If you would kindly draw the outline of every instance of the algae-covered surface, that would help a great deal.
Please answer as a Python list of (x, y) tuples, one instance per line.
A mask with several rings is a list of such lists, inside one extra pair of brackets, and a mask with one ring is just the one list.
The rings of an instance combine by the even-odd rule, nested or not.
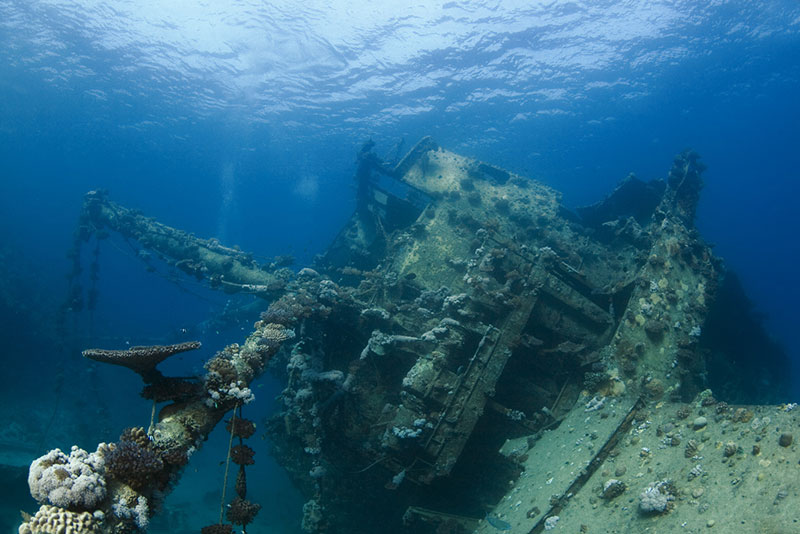
[[(492, 512), (492, 516), (498, 517), (511, 525), (511, 532), (529, 532), (551, 515), (582, 480), (592, 467), (594, 459), (601, 454), (631, 413), (634, 403), (634, 399), (628, 398), (601, 401), (595, 397), (583, 400), (587, 405), (581, 409), (575, 407), (556, 429), (545, 432), (539, 441), (533, 441), (534, 437), (525, 437), (508, 440), (500, 450), (504, 455), (522, 459), (523, 471), (513, 487)], [(478, 529), (478, 533), (491, 533), (496, 529), (486, 522)]]
[[(712, 529), (718, 532), (800, 533), (800, 510), (797, 505), (800, 488), (800, 454), (794, 437), (788, 446), (781, 446), (781, 434), (785, 445), (789, 434), (798, 435), (798, 412), (775, 406), (734, 407), (723, 404), (665, 405), (660, 403), (638, 415), (634, 426), (588, 482), (585, 491), (575, 496), (561, 515), (557, 530), (565, 532), (704, 532)], [(646, 513), (640, 510), (640, 495), (649, 485), (668, 480), (674, 494), (665, 511)], [(612, 478), (617, 478), (627, 485), (625, 492), (612, 499), (602, 499), (602, 487)]]
[[(799, 412), (792, 405), (772, 406), (730, 406), (715, 401), (707, 394), (690, 404), (660, 402), (633, 410), (630, 427), (623, 426), (616, 442), (604, 451), (603, 444), (623, 420), (631, 401), (606, 401), (601, 409), (585, 414), (575, 408), (557, 430), (547, 433), (526, 452), (525, 471), (493, 513), (510, 524), (512, 533), (549, 531), (574, 533), (681, 532), (734, 532), (791, 534), (800, 532), (800, 451), (797, 444)], [(595, 470), (590, 467), (588, 481), (572, 486), (595, 455), (599, 459)], [(665, 505), (663, 510), (647, 508), (648, 488)], [(504, 449), (526, 446), (525, 438), (505, 444)], [(476, 532), (491, 533), (497, 530), (484, 521)]]

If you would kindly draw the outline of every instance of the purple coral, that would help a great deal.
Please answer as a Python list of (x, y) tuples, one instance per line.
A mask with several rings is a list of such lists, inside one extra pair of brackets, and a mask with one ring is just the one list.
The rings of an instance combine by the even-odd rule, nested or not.
[(145, 446), (141, 443), (132, 439), (127, 439), (124, 433), (118, 444), (106, 454), (106, 469), (111, 475), (127, 484), (133, 489), (140, 490), (146, 487), (151, 482), (153, 477), (162, 474), (164, 463), (158, 451), (154, 450), (149, 446)]
[(283, 298), (272, 303), (267, 310), (261, 314), (261, 319), (266, 323), (273, 323), (288, 326), (292, 325), (301, 317), (307, 314), (307, 310), (305, 306), (296, 300), (288, 298)]
[(251, 523), (261, 508), (261, 505), (241, 498), (237, 496), (230, 502), (226, 516), (228, 520), (235, 524), (246, 526), (247, 524)]
[(233, 433), (235, 437), (239, 437), (245, 439), (250, 437), (255, 433), (256, 427), (254, 422), (248, 419), (239, 418), (234, 420), (228, 420), (226, 423), (226, 428), (229, 432)]
[(247, 445), (238, 445), (231, 448), (230, 455), (232, 461), (239, 465), (254, 465), (254, 457), (255, 451)]

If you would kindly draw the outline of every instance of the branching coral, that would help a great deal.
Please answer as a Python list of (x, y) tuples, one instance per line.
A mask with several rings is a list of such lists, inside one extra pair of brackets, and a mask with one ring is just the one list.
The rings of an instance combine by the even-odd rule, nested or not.
[(251, 437), (255, 432), (255, 423), (248, 419), (238, 418), (234, 420), (228, 420), (226, 423), (226, 427), (227, 431), (232, 433), (236, 437), (245, 439)]
[(228, 403), (236, 403), (247, 404), (253, 401), (255, 397), (251, 389), (242, 386), (244, 384), (240, 381), (226, 385), (209, 385), (208, 390), (209, 398), (205, 399), (206, 406), (213, 407), (223, 406)]
[(150, 511), (146, 497), (142, 496), (138, 496), (135, 503), (128, 504), (124, 502), (116, 502), (111, 506), (114, 513), (118, 518), (131, 520), (141, 529), (146, 530), (149, 525), (149, 513)]
[(174, 466), (182, 466), (188, 463), (189, 457), (186, 450), (181, 445), (177, 445), (168, 449), (162, 449), (161, 456), (162, 460), (167, 464)]
[(152, 484), (154, 478), (163, 480), (158, 486), (166, 485), (164, 469), (164, 462), (159, 451), (154, 448), (142, 429), (129, 429), (124, 431), (118, 443), (106, 453), (106, 468), (109, 474), (136, 490), (140, 490)]
[(235, 463), (239, 465), (254, 465), (254, 457), (255, 451), (247, 445), (236, 445), (231, 450), (231, 460)]
[(304, 307), (299, 303), (295, 301), (290, 301), (286, 299), (279, 299), (271, 304), (267, 310), (261, 314), (261, 319), (266, 323), (273, 323), (283, 325), (291, 325), (295, 323), (298, 317), (303, 315), (304, 311)]
[(231, 501), (226, 515), (227, 519), (233, 523), (245, 526), (253, 521), (254, 518), (261, 508), (261, 505), (247, 500), (237, 496)]
[(225, 352), (220, 352), (205, 364), (208, 374), (205, 380), (209, 383), (227, 384), (236, 381), (238, 378), (236, 369), (231, 358), (226, 356)]
[(264, 323), (274, 323), (279, 325), (290, 326), (294, 324), (299, 320), (310, 315), (314, 312), (317, 305), (316, 299), (306, 292), (302, 291), (295, 294), (289, 295), (285, 295), (270, 304), (269, 309), (261, 314), (261, 318)]
[(205, 366), (208, 371), (204, 380), (208, 397), (205, 401), (207, 406), (213, 407), (237, 404), (247, 404), (255, 398), (252, 392), (246, 385), (253, 377), (256, 371), (239, 355), (245, 351), (236, 345), (231, 345), (211, 359)]
[(280, 343), (287, 340), (293, 339), (295, 336), (295, 332), (291, 329), (275, 323), (266, 323), (259, 330), (263, 337), (271, 341)]

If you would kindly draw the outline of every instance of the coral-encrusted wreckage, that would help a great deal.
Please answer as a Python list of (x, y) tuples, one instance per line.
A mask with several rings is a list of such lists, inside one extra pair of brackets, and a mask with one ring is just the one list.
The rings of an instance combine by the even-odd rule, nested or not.
[[(734, 426), (734, 411), (715, 411), (705, 392), (696, 404), (685, 404), (706, 388), (710, 348), (700, 340), (723, 273), (721, 264), (693, 227), (703, 167), (692, 151), (677, 156), (666, 180), (644, 182), (630, 176), (604, 201), (573, 213), (561, 206), (559, 193), (535, 181), (449, 152), (425, 137), (395, 167), (382, 162), (367, 143), (359, 155), (357, 205), (354, 216), (315, 264), (296, 273), (276, 265), (259, 265), (250, 254), (171, 228), (110, 201), (103, 192), (88, 193), (81, 218), (81, 238), (110, 230), (136, 242), (177, 269), (224, 291), (254, 293), (266, 299), (265, 310), (245, 343), (228, 346), (207, 362), (205, 376), (195, 379), (165, 377), (154, 368), (165, 356), (197, 345), (86, 351), (87, 357), (129, 367), (144, 377), (146, 398), (166, 403), (149, 429), (130, 428), (113, 444), (100, 444), (94, 453), (52, 451), (31, 465), (30, 489), (43, 507), (20, 528), (20, 533), (60, 532), (59, 524), (72, 524), (72, 532), (133, 532), (143, 530), (193, 452), (227, 413), (234, 412), (227, 429), (240, 441), (228, 454), (240, 466), (233, 522), (246, 526), (259, 509), (245, 500), (244, 466), (252, 462), (253, 450), (241, 442), (253, 432), (236, 414), (253, 397), (248, 385), (269, 366), (285, 381), (277, 413), (268, 426), (272, 452), (307, 498), (301, 527), (309, 533), (373, 532), (460, 533), (501, 529), (528, 533), (568, 525), (571, 497), (588, 493), (605, 508), (620, 494), (641, 495), (641, 512), (630, 504), (629, 522), (667, 518), (687, 499), (675, 474), (657, 471), (637, 479), (623, 469), (625, 454), (643, 465), (659, 451), (639, 445), (629, 436), (665, 405), (677, 415), (657, 436), (668, 450), (695, 428), (683, 421), (688, 415), (721, 414)], [(232, 532), (223, 519), (203, 532)], [(607, 462), (615, 461), (620, 468), (606, 472)]]

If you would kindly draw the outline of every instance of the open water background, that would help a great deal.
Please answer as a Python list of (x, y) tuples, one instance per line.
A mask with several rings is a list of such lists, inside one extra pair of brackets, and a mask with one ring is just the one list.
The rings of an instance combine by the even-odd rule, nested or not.
[[(99, 302), (94, 313), (72, 318), (69, 343), (54, 327), (56, 311), (65, 299), (68, 251), (84, 192), (107, 187), (112, 199), (172, 225), (266, 257), (292, 253), (301, 267), (324, 249), (354, 209), (353, 175), (357, 148), (370, 136), (383, 156), (401, 142), (405, 151), (426, 134), (446, 148), (542, 181), (562, 191), (567, 207), (597, 202), (631, 171), (644, 180), (666, 176), (675, 154), (691, 146), (709, 167), (696, 225), (739, 277), (771, 334), (799, 365), (798, 306), (800, 135), (800, 5), (795, 1), (448, 1), (345, 2), (341, 1), (236, 2), (135, 0), (0, 0), (0, 279), (3, 374), (0, 393), (7, 425), (4, 444), (21, 458), (77, 443), (86, 448), (114, 439), (125, 425), (146, 424), (150, 407), (138, 398), (138, 378), (125, 370), (86, 366), (74, 344), (174, 342), (187, 330), (205, 341), (204, 353), (174, 363), (189, 370), (225, 344), (242, 340), (249, 330), (248, 322), (221, 330), (202, 328), (201, 322), (245, 303), (184, 282), (179, 286), (144, 271), (121, 239), (113, 237), (100, 246)], [(296, 530), (298, 499), (263, 447), (260, 451), (260, 495), (266, 506), (258, 519), (278, 533)], [(197, 475), (196, 494), (175, 495), (173, 503), (214, 501), (217, 468)], [(252, 417), (266, 416), (279, 386), (265, 376)], [(206, 462), (216, 466), (220, 436), (212, 436)]]

